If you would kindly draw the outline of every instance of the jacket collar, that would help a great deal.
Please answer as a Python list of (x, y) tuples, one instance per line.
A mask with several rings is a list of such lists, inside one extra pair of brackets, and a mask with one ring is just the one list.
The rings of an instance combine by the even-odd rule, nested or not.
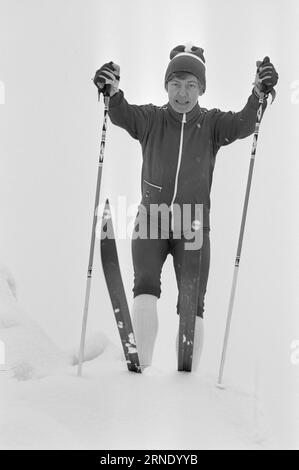
[[(201, 113), (201, 109), (198, 103), (196, 103), (196, 104), (191, 111), (186, 114), (186, 122), (188, 123), (196, 119), (200, 116)], [(176, 112), (172, 107), (168, 101), (168, 103), (166, 106), (168, 110), (170, 115), (177, 121), (181, 123), (182, 122), (183, 114), (181, 113)]]

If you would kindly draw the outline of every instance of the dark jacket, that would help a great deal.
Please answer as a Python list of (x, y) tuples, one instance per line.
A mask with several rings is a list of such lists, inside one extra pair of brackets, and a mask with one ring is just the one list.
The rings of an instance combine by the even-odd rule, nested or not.
[[(216, 154), (221, 146), (230, 144), (237, 139), (245, 138), (254, 132), (257, 110), (259, 106), (258, 98), (252, 93), (243, 109), (239, 113), (223, 112), (218, 109), (208, 110), (197, 105), (186, 115), (175, 112), (169, 103), (165, 106), (159, 107), (152, 104), (144, 105), (132, 105), (127, 102), (121, 90), (111, 98), (109, 114), (112, 123), (128, 131), (133, 138), (139, 140), (142, 147), (143, 160), (141, 185), (142, 193), (142, 205), (149, 208), (149, 204), (158, 204), (165, 203), (169, 205), (176, 203), (180, 205), (191, 203), (203, 204), (203, 217), (204, 227), (209, 228), (210, 193)], [(182, 123), (183, 116), (187, 122)]]

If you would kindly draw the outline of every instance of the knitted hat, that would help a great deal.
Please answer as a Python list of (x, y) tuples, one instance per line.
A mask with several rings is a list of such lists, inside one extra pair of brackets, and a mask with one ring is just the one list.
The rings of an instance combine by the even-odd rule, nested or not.
[(184, 72), (192, 74), (196, 76), (203, 87), (203, 91), (204, 93), (206, 88), (205, 67), (205, 59), (203, 54), (204, 50), (201, 48), (196, 46), (192, 46), (190, 43), (186, 45), (180, 45), (174, 48), (170, 53), (170, 61), (167, 68), (165, 75), (165, 87), (171, 75), (175, 72)]

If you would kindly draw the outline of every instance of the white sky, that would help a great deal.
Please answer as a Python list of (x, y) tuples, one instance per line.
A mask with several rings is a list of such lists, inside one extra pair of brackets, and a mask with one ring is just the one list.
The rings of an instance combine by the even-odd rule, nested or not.
[[(207, 90), (200, 103), (204, 107), (238, 111), (243, 107), (251, 91), (256, 61), (269, 54), (280, 75), (276, 101), (267, 110), (261, 126), (238, 283), (226, 375), (252, 385), (257, 367), (267, 372), (265, 379), (270, 387), (276, 375), (293, 370), (289, 360), (291, 340), (299, 339), (297, 318), (298, 304), (298, 122), (299, 96), (298, 29), (299, 5), (297, 1), (243, 0), (147, 1), (139, 0), (106, 2), (91, 0), (0, 0), (0, 80), (5, 86), (5, 104), (0, 104), (0, 260), (9, 266), (17, 277), (20, 301), (60, 345), (79, 343), (103, 109), (91, 80), (96, 69), (111, 59), (121, 65), (121, 87), (130, 103), (167, 103), (163, 80), (170, 49), (189, 40), (204, 48), (207, 68)], [(217, 375), (221, 350), (252, 141), (251, 137), (219, 151), (214, 176), (212, 195), (211, 265), (206, 304), (206, 343), (201, 370)], [(128, 203), (139, 203), (141, 156), (139, 143), (132, 140), (128, 134), (109, 123), (101, 195), (102, 203), (108, 195), (113, 203), (119, 194), (128, 197)], [(160, 330), (155, 359), (175, 366), (173, 351), (177, 318), (175, 313), (176, 287), (170, 257), (163, 272), (162, 297), (159, 303)], [(102, 329), (118, 342), (115, 325), (100, 265), (100, 254), (97, 246), (90, 310), (89, 329)], [(119, 250), (127, 293), (131, 303), (132, 275), (130, 240), (119, 241)]]

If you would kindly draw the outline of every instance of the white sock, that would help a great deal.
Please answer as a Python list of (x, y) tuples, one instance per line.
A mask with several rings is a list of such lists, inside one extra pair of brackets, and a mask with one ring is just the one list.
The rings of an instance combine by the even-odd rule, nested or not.
[[(202, 351), (203, 347), (204, 337), (204, 326), (203, 319), (200, 317), (196, 316), (195, 324), (194, 339), (193, 352), (192, 367), (192, 371), (197, 371), (200, 361)], [(176, 344), (176, 353), (178, 357), (178, 346), (179, 332), (177, 333)]]
[(136, 342), (141, 368), (142, 370), (151, 365), (153, 356), (154, 346), (158, 330), (157, 300), (157, 296), (146, 294), (142, 294), (135, 297), (133, 301), (132, 312), (132, 321)]

